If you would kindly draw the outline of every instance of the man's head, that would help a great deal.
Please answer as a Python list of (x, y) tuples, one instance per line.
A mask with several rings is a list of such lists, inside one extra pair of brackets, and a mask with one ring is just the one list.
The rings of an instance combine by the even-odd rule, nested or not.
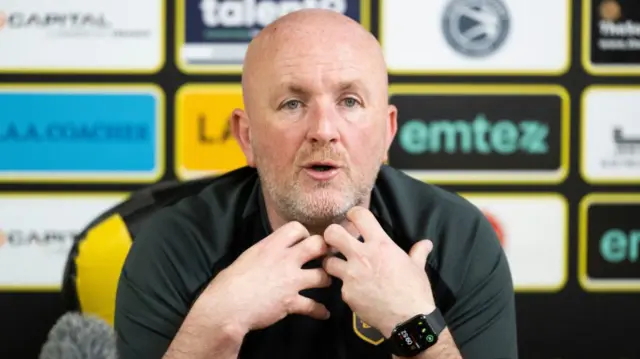
[(245, 58), (242, 81), (245, 111), (235, 110), (231, 121), (234, 134), (245, 154), (249, 165), (256, 167), (260, 175), (267, 204), (285, 221), (299, 221), (309, 226), (321, 226), (342, 221), (347, 211), (355, 205), (366, 205), (380, 167), (384, 161), (396, 131), (396, 108), (388, 104), (388, 80), (384, 58), (377, 40), (357, 22), (335, 11), (314, 9), (294, 12), (284, 16), (269, 25), (251, 42)]

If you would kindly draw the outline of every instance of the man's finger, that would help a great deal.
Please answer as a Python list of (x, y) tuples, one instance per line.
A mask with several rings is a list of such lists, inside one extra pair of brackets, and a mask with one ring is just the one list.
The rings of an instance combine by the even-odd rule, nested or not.
[(346, 276), (347, 268), (348, 263), (344, 260), (335, 256), (329, 256), (324, 259), (322, 264), (324, 270), (330, 275), (342, 279)]
[(433, 243), (429, 240), (421, 240), (413, 245), (409, 251), (409, 255), (413, 262), (421, 268), (426, 268), (427, 258), (433, 248)]
[(274, 243), (278, 246), (289, 247), (310, 236), (310, 234), (306, 228), (300, 222), (292, 221), (282, 226), (275, 231), (265, 239), (269, 242)]
[(329, 246), (333, 247), (343, 254), (348, 260), (352, 255), (358, 251), (358, 247), (362, 245), (362, 243), (358, 241), (358, 239), (354, 237), (345, 229), (341, 226), (336, 224), (330, 224), (325, 231), (323, 237), (325, 241)]
[(306, 315), (319, 320), (328, 319), (330, 314), (325, 306), (309, 298), (305, 297), (299, 294), (293, 301), (291, 301), (287, 310), (289, 314), (295, 314)]
[(301, 284), (302, 282), (301, 290), (313, 288), (325, 288), (330, 286), (332, 282), (330, 275), (323, 269), (319, 268), (315, 268), (313, 269), (309, 269), (303, 270), (303, 274), (301, 276)]
[(381, 236), (386, 234), (373, 214), (369, 210), (362, 207), (357, 206), (350, 209), (347, 213), (347, 219), (354, 224), (358, 231), (363, 237), (365, 242), (375, 240)]
[(290, 248), (296, 253), (294, 254), (298, 260), (300, 265), (302, 265), (314, 259), (322, 256), (328, 253), (328, 247), (321, 235), (315, 235), (306, 238), (301, 241)]

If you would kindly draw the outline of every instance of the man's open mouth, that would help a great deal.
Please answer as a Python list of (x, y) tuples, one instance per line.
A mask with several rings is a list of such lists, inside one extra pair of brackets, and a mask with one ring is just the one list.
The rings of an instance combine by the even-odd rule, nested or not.
[(328, 165), (312, 165), (310, 168), (316, 171), (323, 172), (325, 172), (333, 169), (336, 168), (336, 167)]

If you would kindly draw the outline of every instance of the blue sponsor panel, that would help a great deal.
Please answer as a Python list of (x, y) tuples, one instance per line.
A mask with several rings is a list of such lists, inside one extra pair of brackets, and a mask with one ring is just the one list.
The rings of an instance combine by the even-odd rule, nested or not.
[(9, 85), (0, 90), (0, 181), (37, 181), (41, 182), (96, 181), (153, 182), (161, 176), (164, 166), (162, 162), (162, 125), (163, 93), (155, 87), (79, 87), (67, 88), (45, 87), (13, 87)]
[(320, 8), (332, 10), (342, 13), (361, 23), (368, 29), (368, 1), (352, 0), (178, 0), (179, 13), (178, 20), (181, 34), (177, 38), (183, 42), (177, 44), (180, 49), (179, 62), (183, 67), (203, 66), (209, 69), (224, 68), (234, 72), (240, 69), (248, 44), (259, 31), (279, 17), (294, 11), (307, 8)]

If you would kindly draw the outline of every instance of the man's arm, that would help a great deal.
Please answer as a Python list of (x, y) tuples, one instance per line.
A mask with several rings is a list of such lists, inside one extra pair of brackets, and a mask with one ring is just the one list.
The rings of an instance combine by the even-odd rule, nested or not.
[[(506, 256), (492, 227), (485, 217), (481, 216), (477, 223), (477, 228), (472, 239), (472, 244), (465, 276), (461, 286), (456, 294), (456, 303), (444, 315), (449, 330), (463, 358), (468, 359), (518, 359), (516, 315), (515, 310), (515, 296), (511, 273)], [(433, 358), (450, 358), (444, 348), (450, 346), (448, 339), (442, 347), (438, 344), (426, 351), (420, 359)]]
[(215, 318), (221, 313), (212, 313), (207, 310), (204, 303), (200, 305), (196, 303), (185, 320), (168, 350), (163, 359), (194, 359), (199, 358), (236, 359), (239, 354), (244, 336), (246, 332), (236, 325), (234, 325), (232, 320), (221, 318)]
[[(212, 311), (195, 305), (192, 311), (190, 307), (199, 286), (208, 284), (207, 271), (204, 267), (208, 261), (197, 253), (187, 252), (188, 248), (199, 248), (194, 242), (196, 235), (185, 228), (184, 218), (176, 219), (177, 213), (161, 210), (148, 220), (144, 227), (136, 237), (125, 262), (120, 278), (117, 291), (115, 320), (114, 325), (117, 337), (117, 343), (120, 359), (163, 358), (166, 353), (166, 358), (210, 358), (213, 353), (218, 353), (219, 358), (236, 358), (242, 338), (228, 331), (226, 327), (210, 328), (211, 324), (204, 324), (206, 315), (211, 316)], [(222, 323), (222, 321), (208, 321), (207, 323)]]
[[(478, 222), (477, 229), (472, 240), (473, 246), (465, 279), (457, 297), (456, 304), (444, 315), (448, 326), (440, 335), (437, 344), (412, 359), (455, 359), (459, 358), (472, 359), (518, 359), (514, 296), (511, 274), (506, 257), (490, 224), (482, 217)], [(394, 359), (401, 359), (395, 356)]]
[[(455, 302), (443, 315), (453, 341), (445, 333), (435, 345), (420, 354), (419, 359), (451, 358), (462, 357), (466, 359), (517, 359), (515, 308), (515, 296), (508, 262), (494, 231), (487, 219), (478, 212), (467, 226), (456, 223), (450, 224), (450, 231), (445, 235), (456, 240), (447, 258), (439, 258), (454, 269), (449, 273), (458, 277), (455, 282), (462, 282), (454, 288)], [(361, 318), (388, 338), (396, 325), (419, 313), (431, 313), (436, 306), (429, 278), (425, 274), (427, 259), (433, 248), (431, 240), (420, 240), (411, 247), (408, 255), (389, 238), (370, 211), (361, 207), (354, 207), (346, 214), (349, 221), (354, 224), (364, 241), (358, 241), (340, 225), (330, 225), (324, 233), (324, 238), (328, 245), (337, 249), (346, 257), (346, 261), (335, 256), (327, 256), (323, 261), (323, 268), (330, 274), (343, 280), (342, 298)]]
[(205, 247), (216, 234), (205, 232), (194, 220), (179, 216), (178, 209), (171, 209), (176, 212), (162, 211), (147, 223), (146, 228), (136, 238), (121, 274), (117, 296), (115, 326), (121, 359), (138, 358), (193, 359), (208, 358), (237, 359), (245, 334), (251, 331), (267, 328), (290, 314), (306, 315), (319, 320), (326, 320), (330, 314), (324, 305), (301, 295), (301, 291), (312, 288), (328, 288), (332, 279), (320, 269), (301, 269), (305, 263), (325, 255), (328, 249), (321, 236), (310, 236), (308, 230), (299, 222), (289, 222), (246, 250), (228, 266), (213, 274), (212, 250)]

